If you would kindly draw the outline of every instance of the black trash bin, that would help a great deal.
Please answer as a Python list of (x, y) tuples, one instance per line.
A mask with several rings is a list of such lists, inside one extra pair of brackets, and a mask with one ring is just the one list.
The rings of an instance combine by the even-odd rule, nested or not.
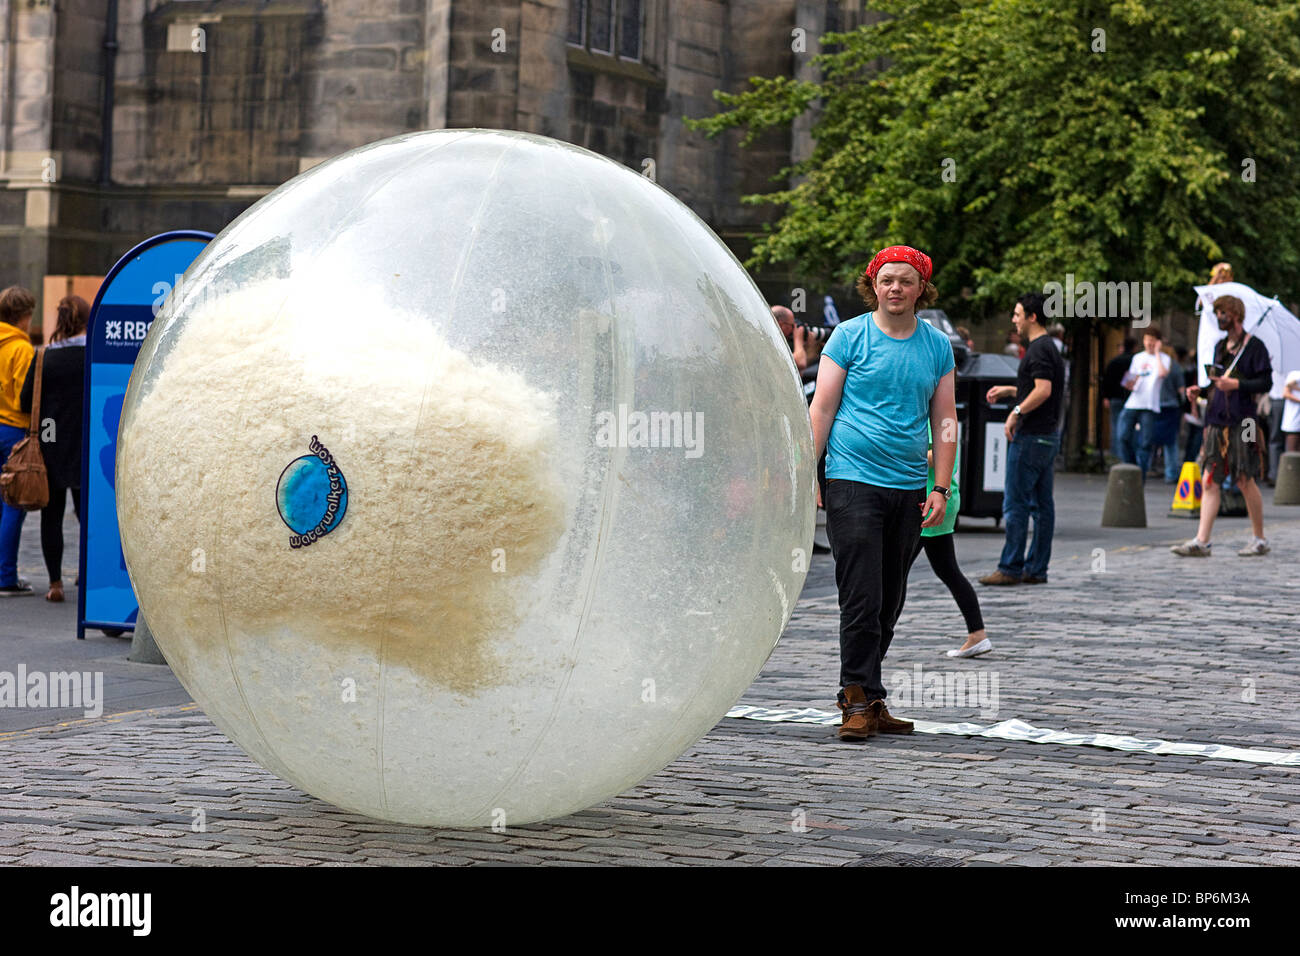
[(972, 353), (957, 371), (956, 386), (957, 409), (960, 426), (960, 517), (1001, 519), (1007, 444), (1004, 432), (1005, 421), (1016, 402), (1009, 400), (991, 405), (985, 401), (985, 393), (993, 385), (1015, 385), (1020, 360), (1003, 354), (991, 353)]

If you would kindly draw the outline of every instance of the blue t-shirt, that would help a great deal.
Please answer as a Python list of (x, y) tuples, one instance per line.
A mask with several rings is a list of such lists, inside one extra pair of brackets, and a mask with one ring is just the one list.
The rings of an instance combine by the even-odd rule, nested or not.
[(955, 367), (952, 346), (946, 336), (919, 318), (914, 333), (906, 339), (893, 339), (877, 327), (870, 312), (837, 325), (821, 353), (847, 372), (840, 405), (829, 434), (825, 474), (828, 479), (847, 479), (895, 489), (918, 489), (926, 487), (929, 412), (931, 399), (941, 379)]

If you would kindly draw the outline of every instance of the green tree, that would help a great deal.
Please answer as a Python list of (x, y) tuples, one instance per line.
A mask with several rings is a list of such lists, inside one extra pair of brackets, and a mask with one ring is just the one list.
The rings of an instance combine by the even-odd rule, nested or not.
[[(739, 126), (747, 144), (765, 130), (789, 126), (806, 111), (815, 110), (812, 155), (782, 173), (779, 188), (743, 200), (779, 206), (779, 218), (758, 237), (750, 264), (787, 263), (807, 275), (847, 283), (858, 274), (872, 250), (905, 241), (932, 254), (942, 304), (960, 303), (963, 287), (974, 291), (961, 310), (974, 316), (1009, 312), (1015, 295), (1074, 274), (1077, 280), (1152, 282), (1157, 308), (1189, 304), (1191, 283), (1204, 281), (1208, 265), (1221, 257), (1234, 262), (1238, 278), (1268, 292), (1291, 293), (1300, 268), (1300, 162), (1300, 6), (1293, 0), (1123, 0), (1113, 3), (1048, 0), (868, 0), (885, 18), (851, 32), (823, 36), (817, 82), (755, 77), (741, 94), (714, 93), (725, 111), (687, 122), (711, 135)], [(1087, 335), (1088, 320), (1077, 320), (1071, 331)]]

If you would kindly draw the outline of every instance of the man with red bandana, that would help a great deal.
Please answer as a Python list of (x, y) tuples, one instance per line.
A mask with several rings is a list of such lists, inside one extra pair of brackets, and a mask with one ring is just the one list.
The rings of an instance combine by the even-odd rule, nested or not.
[[(916, 318), (915, 308), (932, 304), (937, 298), (930, 257), (909, 246), (892, 246), (877, 253), (856, 285), (870, 311), (836, 326), (823, 351), (810, 412), (817, 458), (826, 453), (824, 500), (839, 595), (841, 664), (838, 702), (843, 715), (839, 738), (859, 741), (880, 733), (911, 733), (913, 724), (888, 714), (881, 670), (903, 602), (906, 578), (922, 527), (935, 527), (944, 519), (956, 452), (955, 364), (948, 337)], [(935, 436), (935, 489), (927, 497), (929, 430)]]

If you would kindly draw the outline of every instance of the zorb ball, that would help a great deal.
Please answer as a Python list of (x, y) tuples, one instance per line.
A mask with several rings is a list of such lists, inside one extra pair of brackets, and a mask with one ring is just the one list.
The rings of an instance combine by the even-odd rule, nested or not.
[(538, 136), (493, 131), (433, 131), (397, 137), (354, 150), (300, 175), (255, 204), (208, 245), (170, 295), (145, 341), (125, 398), (117, 455), (117, 503), (123, 550), (143, 616), (178, 677), (218, 727), (268, 770), (331, 804), (387, 820), (421, 825), (508, 825), (564, 815), (620, 793), (666, 765), (717, 723), (757, 675), (787, 622), (804, 580), (814, 527), (814, 466), (808, 415), (791, 356), (755, 284), (718, 238), (681, 203), (646, 177), (587, 151)]

